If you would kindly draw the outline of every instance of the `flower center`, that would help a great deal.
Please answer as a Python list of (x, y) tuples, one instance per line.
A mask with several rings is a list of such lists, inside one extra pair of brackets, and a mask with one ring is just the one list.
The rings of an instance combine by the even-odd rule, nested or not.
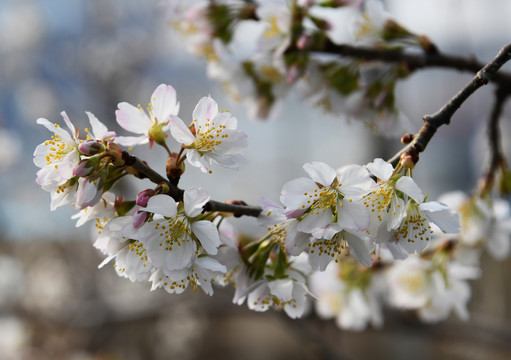
[(203, 153), (210, 152), (214, 151), (216, 147), (222, 143), (222, 139), (228, 138), (228, 134), (223, 133), (224, 129), (226, 129), (226, 125), (216, 125), (214, 121), (208, 119), (204, 125), (197, 125), (197, 120), (193, 119), (193, 124), (196, 130), (196, 140), (190, 147), (196, 148), (199, 152)]
[(51, 139), (44, 142), (45, 146), (49, 147), (49, 152), (46, 156), (46, 161), (48, 166), (55, 163), (54, 167), (57, 169), (59, 164), (67, 154), (74, 150), (74, 147), (69, 144), (65, 143), (62, 139), (58, 134), (54, 134)]
[(394, 231), (394, 237), (397, 242), (403, 240), (410, 242), (423, 241), (429, 241), (431, 236), (433, 232), (428, 220), (420, 213), (417, 205), (413, 202), (409, 205), (406, 217), (400, 227), (400, 228)]
[(192, 241), (192, 233), (187, 220), (183, 217), (178, 216), (176, 217), (167, 219), (166, 221), (157, 221), (154, 226), (155, 230), (159, 230), (161, 232), (159, 234), (163, 239), (159, 244), (160, 247), (164, 247), (164, 249), (171, 252), (176, 243), (179, 247), (183, 243)]

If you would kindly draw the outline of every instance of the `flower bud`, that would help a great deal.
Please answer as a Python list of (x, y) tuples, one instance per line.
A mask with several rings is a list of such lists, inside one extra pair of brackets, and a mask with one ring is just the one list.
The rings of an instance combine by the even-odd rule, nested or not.
[(136, 204), (142, 207), (146, 207), (148, 202), (151, 197), (155, 195), (155, 191), (151, 189), (146, 189), (138, 194), (136, 201)]
[(113, 164), (116, 166), (122, 166), (125, 164), (125, 160), (123, 158), (123, 151), (118, 145), (111, 141), (110, 140), (107, 144), (107, 148), (108, 152), (112, 159)]
[(80, 152), (81, 153), (86, 156), (90, 156), (95, 155), (104, 151), (105, 150), (105, 146), (101, 143), (96, 141), (90, 140), (91, 141), (86, 141), (79, 144), (78, 148)]
[(85, 159), (80, 162), (73, 170), (73, 176), (78, 176), (83, 177), (91, 175), (95, 169), (99, 166), (99, 162), (100, 162), (99, 158), (93, 157), (94, 158)]
[(402, 145), (403, 144), (409, 144), (414, 139), (414, 135), (409, 133), (405, 133), (401, 138)]
[(144, 211), (138, 211), (141, 209), (136, 209), (132, 216), (132, 224), (133, 228), (137, 229), (141, 227), (145, 222), (146, 218), (147, 220), (148, 213)]
[(415, 165), (415, 164), (411, 155), (407, 154), (403, 154), (403, 156), (401, 156), (401, 166), (406, 169), (413, 169)]

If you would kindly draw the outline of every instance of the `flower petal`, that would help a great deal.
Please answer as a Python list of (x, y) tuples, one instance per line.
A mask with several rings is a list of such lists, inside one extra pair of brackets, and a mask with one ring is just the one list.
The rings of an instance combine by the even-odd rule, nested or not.
[(196, 235), (202, 245), (208, 254), (212, 255), (216, 255), (218, 252), (218, 248), (220, 245), (220, 241), (218, 231), (215, 225), (211, 221), (204, 220), (200, 221), (194, 222), (191, 225), (192, 232)]
[(170, 115), (177, 115), (179, 110), (179, 105), (176, 100), (176, 91), (172, 86), (164, 84), (160, 84), (155, 90), (152, 95), (150, 101), (152, 105), (153, 113), (154, 117), (158, 120), (158, 123), (167, 123), (170, 119)]
[(218, 106), (215, 100), (208, 96), (209, 97), (204, 97), (200, 99), (193, 112), (193, 120), (197, 120), (198, 125), (204, 126), (207, 121), (213, 119), (218, 113)]
[(158, 214), (168, 217), (175, 217), (177, 213), (177, 205), (173, 198), (166, 195), (160, 194), (154, 196), (150, 198), (145, 208), (141, 208), (140, 211), (152, 212)]
[(401, 191), (410, 197), (418, 203), (422, 203), (424, 200), (424, 196), (421, 189), (419, 187), (411, 177), (407, 176), (402, 176), (396, 183), (395, 189)]
[(177, 141), (182, 144), (187, 145), (191, 145), (195, 140), (195, 138), (189, 129), (181, 119), (177, 116), (171, 115), (170, 118), (169, 126), (172, 137)]
[(313, 161), (315, 162), (310, 162), (303, 165), (303, 168), (312, 179), (313, 181), (321, 184), (325, 186), (331, 185), (337, 175), (334, 169), (325, 163), (321, 162)]
[(149, 130), (153, 125), (148, 117), (144, 111), (140, 108), (138, 108), (126, 102), (118, 103), (118, 109), (115, 113), (116, 115), (116, 119), (119, 125), (128, 131), (138, 134), (147, 134)]
[(192, 188), (184, 191), (184, 200), (185, 214), (189, 217), (194, 217), (200, 214), (204, 205), (210, 200), (210, 197), (205, 189), (199, 188)]
[(383, 181), (387, 181), (391, 176), (394, 170), (392, 165), (389, 163), (380, 158), (376, 158), (373, 162), (366, 165), (366, 168), (375, 176), (379, 179)]

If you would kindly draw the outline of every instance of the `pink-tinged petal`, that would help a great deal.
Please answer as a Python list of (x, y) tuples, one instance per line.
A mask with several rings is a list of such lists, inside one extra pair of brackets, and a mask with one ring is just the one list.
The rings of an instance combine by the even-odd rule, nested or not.
[(112, 137), (116, 135), (114, 131), (108, 131), (107, 127), (93, 114), (90, 112), (86, 112), (87, 115), (92, 128), (93, 135), (96, 140), (104, 140), (107, 138)]
[(73, 143), (74, 141), (73, 137), (68, 132), (64, 130), (60, 127), (50, 122), (46, 119), (42, 118), (40, 118), (36, 120), (37, 124), (42, 125), (49, 130), (49, 131), (58, 135), (62, 138), (64, 142), (69, 143)]
[(175, 217), (177, 213), (177, 205), (173, 198), (166, 195), (160, 194), (152, 197), (148, 202), (146, 208), (140, 209), (142, 211), (151, 212), (162, 215), (168, 217)]
[(376, 184), (370, 177), (369, 173), (365, 167), (358, 165), (348, 165), (338, 170), (339, 190), (340, 188), (341, 193), (347, 196), (354, 196), (361, 195), (365, 194), (374, 188)]
[(383, 181), (387, 181), (391, 176), (394, 170), (393, 166), (389, 163), (380, 158), (376, 158), (373, 162), (366, 165), (366, 168), (375, 176), (379, 179)]
[(115, 138), (115, 143), (122, 146), (133, 146), (145, 144), (149, 142), (149, 138), (146, 134), (141, 136), (119, 136)]
[(73, 177), (74, 176), (73, 171), (79, 164), (80, 163), (80, 159), (78, 151), (75, 148), (74, 150), (65, 155), (64, 157), (58, 166), (58, 171), (62, 179), (69, 179)]
[(148, 117), (144, 111), (140, 108), (138, 108), (126, 102), (118, 103), (118, 109), (115, 113), (116, 115), (116, 119), (119, 125), (128, 131), (138, 134), (147, 134), (153, 125)]
[(222, 155), (232, 155), (237, 154), (244, 150), (248, 145), (248, 138), (247, 134), (242, 131), (227, 129), (222, 130), (222, 134), (228, 136), (221, 140), (221, 143), (215, 146), (214, 151), (215, 152)]
[(102, 193), (98, 192), (97, 185), (85, 178), (80, 178), (77, 192), (77, 196), (75, 204), (75, 208), (80, 210), (95, 204), (100, 200)]
[(200, 99), (193, 112), (193, 119), (198, 121), (197, 122), (202, 128), (206, 122), (214, 118), (218, 113), (218, 106), (216, 102), (212, 98), (208, 96), (209, 97), (204, 97)]
[(192, 188), (184, 191), (184, 200), (185, 214), (190, 217), (194, 217), (200, 214), (204, 205), (210, 200), (210, 197), (205, 189), (201, 188)]
[(325, 186), (331, 185), (337, 175), (334, 169), (325, 163), (321, 162), (314, 161), (314, 162), (307, 163), (303, 165), (303, 168), (311, 178), (315, 182), (319, 183)]
[(311, 199), (306, 194), (313, 194), (315, 189), (318, 189), (318, 187), (313, 180), (306, 178), (297, 178), (299, 179), (294, 179), (286, 183), (283, 187), (281, 192), (280, 201), (290, 210), (301, 210), (303, 205), (307, 207), (311, 205), (306, 202)]
[(208, 254), (212, 255), (216, 255), (218, 252), (218, 248), (220, 245), (220, 240), (217, 228), (212, 222), (205, 220), (192, 223), (191, 227), (192, 231), (197, 237), (204, 248)]
[(454, 234), (459, 233), (460, 229), (460, 223), (459, 216), (450, 206), (440, 203), (432, 201), (433, 202), (427, 202), (419, 205), (419, 209), (429, 220), (435, 224), (445, 233)]
[(153, 112), (154, 117), (158, 120), (158, 123), (167, 123), (170, 119), (170, 115), (177, 115), (179, 111), (179, 105), (176, 99), (176, 91), (172, 86), (164, 84), (160, 84), (153, 93), (151, 97), (151, 101)]
[(372, 266), (372, 261), (370, 253), (365, 243), (365, 241), (350, 233), (346, 233), (345, 238), (349, 246), (350, 254), (354, 256), (363, 266), (370, 267)]
[(65, 111), (63, 111), (60, 113), (64, 120), (64, 121), (69, 129), (70, 131), (70, 135), (74, 138), (72, 139), (76, 139), (76, 134), (77, 136), (76, 130)]
[(418, 203), (422, 203), (424, 200), (424, 196), (421, 189), (419, 187), (411, 177), (407, 176), (402, 176), (396, 183), (395, 188), (400, 191), (404, 193), (410, 197)]
[(194, 136), (189, 129), (185, 124), (179, 117), (172, 115), (170, 118), (169, 126), (172, 137), (178, 142), (185, 145), (191, 145), (195, 140)]

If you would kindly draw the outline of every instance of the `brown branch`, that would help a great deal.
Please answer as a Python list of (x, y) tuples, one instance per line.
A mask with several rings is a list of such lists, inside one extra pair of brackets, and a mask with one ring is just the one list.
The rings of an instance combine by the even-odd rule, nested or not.
[(489, 121), (488, 126), (488, 137), (491, 154), (490, 165), (487, 173), (485, 177), (488, 183), (492, 183), (495, 177), (495, 173), (505, 160), (504, 154), (502, 150), (501, 137), (499, 126), (499, 121), (502, 114), (503, 108), (508, 95), (499, 88), (496, 89), (495, 96), (495, 101)]
[[(168, 186), (169, 190), (168, 194), (177, 202), (182, 201), (183, 199), (184, 191), (175, 185), (148, 166), (145, 162), (134, 156), (129, 154), (127, 151), (123, 151), (122, 157), (125, 162), (125, 165), (130, 167), (136, 171), (139, 178), (147, 178), (155, 184), (160, 184), (164, 183)], [(256, 217), (261, 213), (262, 209), (256, 206), (242, 205), (240, 201), (239, 204), (234, 204), (224, 203), (212, 200), (204, 205), (204, 211), (213, 211), (234, 213), (232, 214), (237, 217), (244, 215)]]
[[(380, 61), (392, 63), (401, 63), (406, 65), (411, 70), (434, 67), (448, 68), (475, 73), (485, 65), (473, 57), (468, 58), (464, 57), (448, 55), (440, 53), (407, 53), (402, 50), (397, 50), (381, 49), (348, 45), (336, 45), (327, 39), (321, 44), (314, 45), (309, 51), (333, 54), (370, 61)], [(496, 83), (507, 92), (511, 93), (511, 74), (507, 73), (498, 73), (493, 77), (492, 81)]]
[(440, 126), (449, 124), (452, 117), (462, 104), (479, 88), (488, 83), (501, 67), (506, 62), (511, 59), (511, 43), (502, 48), (494, 59), (482, 68), (471, 81), (437, 112), (431, 115), (424, 116), (424, 124), (414, 138), (413, 141), (387, 161), (395, 166), (398, 162), (402, 154), (407, 152), (418, 153), (424, 151), (429, 142)]

